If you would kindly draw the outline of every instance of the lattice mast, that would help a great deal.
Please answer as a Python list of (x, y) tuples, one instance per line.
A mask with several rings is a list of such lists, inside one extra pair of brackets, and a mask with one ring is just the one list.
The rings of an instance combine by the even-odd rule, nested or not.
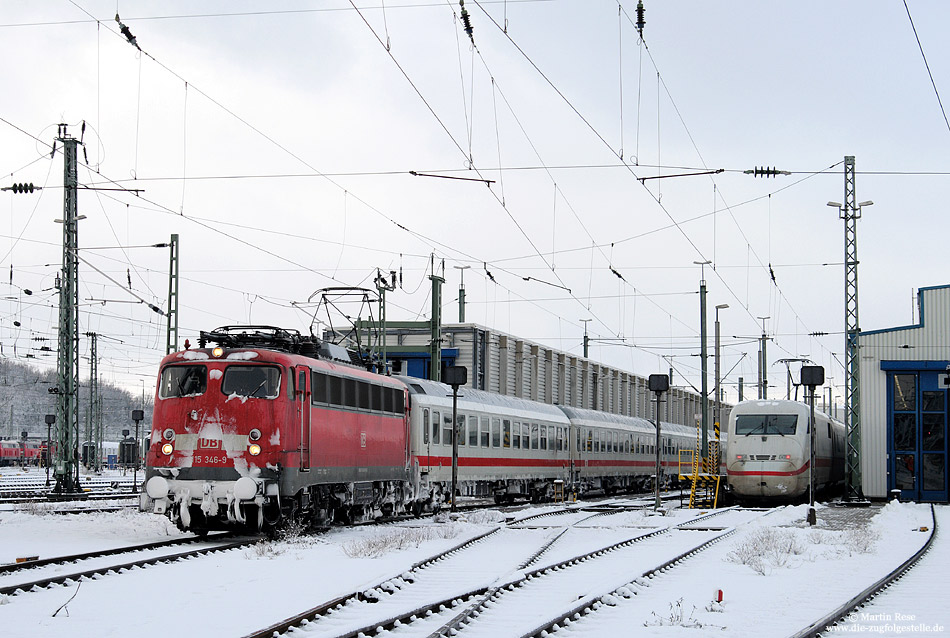
[(844, 206), (840, 210), (840, 218), (844, 220), (845, 259), (845, 420), (847, 431), (846, 486), (848, 500), (863, 499), (861, 474), (860, 359), (858, 348), (859, 326), (857, 232), (856, 223), (861, 215), (861, 209), (856, 203), (855, 178), (855, 156), (844, 156)]

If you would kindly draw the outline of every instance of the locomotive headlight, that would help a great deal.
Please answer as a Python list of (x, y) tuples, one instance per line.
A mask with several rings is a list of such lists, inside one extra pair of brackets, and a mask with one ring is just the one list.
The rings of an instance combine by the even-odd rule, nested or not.
[(174, 446), (170, 443), (165, 443), (162, 447), (162, 451), (164, 455), (170, 456), (174, 450)]
[(163, 438), (167, 441), (173, 441), (175, 437), (175, 433), (173, 429), (169, 428), (164, 430), (163, 434)]
[(260, 439), (261, 437), (261, 432), (259, 429), (255, 428), (249, 432), (249, 439), (252, 441), (256, 441)]
[(215, 358), (219, 358), (223, 356), (224, 350), (223, 348), (219, 346), (212, 349), (212, 356)]
[(249, 453), (253, 456), (255, 456), (259, 455), (261, 451), (261, 447), (259, 445), (255, 444), (251, 444), (248, 448)]

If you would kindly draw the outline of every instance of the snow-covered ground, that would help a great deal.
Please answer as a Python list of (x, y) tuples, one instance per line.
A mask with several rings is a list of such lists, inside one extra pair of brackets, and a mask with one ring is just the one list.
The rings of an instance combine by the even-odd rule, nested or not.
[[(491, 510), (395, 526), (335, 529), (322, 535), (227, 552), (19, 595), (0, 598), (0, 624), (6, 635), (162, 637), (173, 635), (241, 636), (331, 599), (403, 573), (416, 562), (503, 524), (503, 516)], [(556, 633), (560, 636), (787, 636), (823, 615), (914, 553), (928, 537), (919, 527), (930, 526), (930, 506), (894, 503), (868, 510), (820, 507), (818, 527), (805, 526), (806, 507), (784, 507), (754, 519), (731, 536), (684, 563), (645, 583), (630, 586), (623, 592), (634, 596), (608, 596), (598, 612)], [(0, 511), (0, 562), (11, 562), (21, 555), (47, 557), (163, 539), (180, 534), (162, 517), (134, 512), (64, 516), (20, 511)], [(925, 634), (923, 627), (950, 629), (950, 607), (945, 601), (950, 544), (944, 531), (916, 571), (855, 617), (855, 632), (897, 635), (896, 625), (905, 627), (901, 635)], [(698, 513), (676, 509), (663, 516), (635, 513), (604, 518), (608, 526), (574, 526), (543, 559), (544, 564), (650, 530), (687, 521)], [(518, 539), (500, 552), (497, 542), (473, 546), (475, 561), (496, 567), (484, 570), (486, 579), (510, 580), (519, 563), (564, 529), (553, 519), (549, 528), (509, 529), (504, 533)], [(610, 592), (639, 576), (641, 565), (625, 574), (613, 563), (593, 587), (570, 592), (569, 599)], [(528, 600), (520, 604), (536, 606), (539, 620), (553, 614), (553, 600)], [(666, 559), (655, 544), (642, 543), (647, 565)], [(938, 507), (938, 521), (945, 531), (950, 523), (950, 508)], [(411, 627), (402, 627), (391, 635), (413, 635)], [(723, 603), (711, 604), (718, 589), (723, 591)], [(56, 618), (51, 614), (72, 598)], [(493, 633), (503, 638), (504, 628)]]

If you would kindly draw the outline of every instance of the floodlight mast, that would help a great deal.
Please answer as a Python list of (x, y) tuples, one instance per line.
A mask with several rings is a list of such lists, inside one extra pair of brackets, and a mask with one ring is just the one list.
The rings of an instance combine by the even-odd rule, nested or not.
[(839, 218), (845, 222), (845, 351), (845, 421), (847, 434), (845, 476), (847, 501), (864, 501), (861, 473), (861, 435), (860, 380), (858, 280), (858, 267), (856, 222), (861, 216), (861, 209), (874, 203), (869, 200), (856, 204), (854, 156), (844, 156), (844, 206), (836, 202), (828, 202), (828, 206), (839, 208)]

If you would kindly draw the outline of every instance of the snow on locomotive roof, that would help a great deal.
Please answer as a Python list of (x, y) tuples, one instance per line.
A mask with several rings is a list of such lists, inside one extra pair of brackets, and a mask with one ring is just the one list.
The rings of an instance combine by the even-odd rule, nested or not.
[[(537, 402), (522, 398), (488, 392), (465, 386), (459, 388), (459, 397), (460, 401), (468, 400), (476, 403), (520, 410), (527, 410), (563, 419), (563, 414), (556, 406)], [(452, 391), (451, 386), (438, 382), (408, 376), (396, 375), (395, 377), (410, 387), (410, 393), (451, 399)]]

